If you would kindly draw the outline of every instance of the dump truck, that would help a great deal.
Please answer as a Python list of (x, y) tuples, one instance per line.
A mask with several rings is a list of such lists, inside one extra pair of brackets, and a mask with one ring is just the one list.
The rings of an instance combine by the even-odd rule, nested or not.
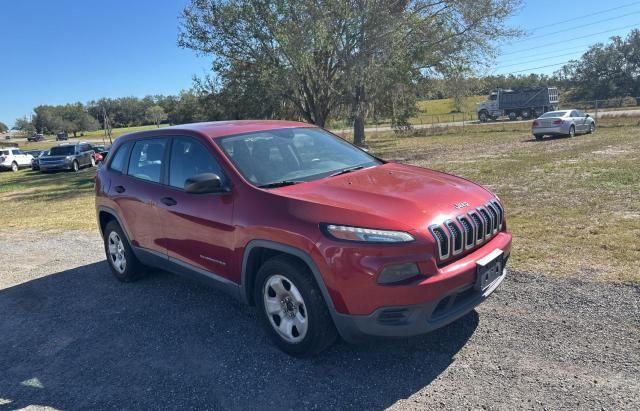
[(488, 100), (478, 104), (476, 108), (478, 119), (482, 122), (499, 119), (501, 117), (506, 116), (511, 120), (536, 118), (543, 113), (557, 109), (559, 100), (558, 89), (555, 87), (539, 87), (519, 90), (513, 90), (499, 89), (490, 93)]

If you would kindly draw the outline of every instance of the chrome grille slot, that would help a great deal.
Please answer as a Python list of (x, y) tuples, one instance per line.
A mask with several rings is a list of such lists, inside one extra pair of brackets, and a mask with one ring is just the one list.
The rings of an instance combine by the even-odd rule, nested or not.
[(445, 224), (448, 230), (451, 235), (451, 239), (452, 251), (453, 255), (456, 255), (462, 252), (463, 246), (463, 235), (461, 229), (457, 226), (455, 222), (449, 219)]
[(468, 218), (464, 216), (458, 216), (458, 220), (463, 230), (464, 234), (464, 249), (468, 249), (473, 247), (475, 243), (475, 234), (474, 225), (470, 222)]
[(501, 205), (498, 201), (494, 200), (493, 199), (492, 203), (498, 214), (498, 220), (499, 230), (503, 229), (502, 228), (504, 217), (504, 211)]
[(484, 219), (483, 219), (479, 216), (477, 212), (473, 211), (468, 213), (476, 228), (476, 244), (479, 244), (483, 242), (485, 235), (485, 224)]
[(446, 231), (441, 226), (437, 225), (432, 225), (429, 229), (436, 240), (438, 244), (439, 257), (441, 260), (449, 257), (449, 237)]
[(489, 213), (492, 219), (492, 225), (493, 227), (492, 234), (495, 234), (498, 230), (499, 221), (498, 218), (498, 214), (494, 207), (494, 205), (488, 202), (485, 206)]
[(477, 209), (482, 218), (484, 219), (485, 223), (485, 228), (484, 232), (485, 236), (486, 237), (490, 236), (492, 232), (492, 222), (491, 218), (489, 214), (484, 207), (478, 207)]

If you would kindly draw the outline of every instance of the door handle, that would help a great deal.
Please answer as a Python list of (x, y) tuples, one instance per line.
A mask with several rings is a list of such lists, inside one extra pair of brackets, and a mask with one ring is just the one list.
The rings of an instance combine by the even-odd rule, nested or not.
[(122, 193), (126, 191), (125, 187), (124, 187), (120, 185), (115, 187), (114, 186), (114, 190), (118, 193)]
[(173, 206), (177, 204), (177, 201), (174, 199), (170, 197), (165, 197), (160, 200), (160, 201), (167, 206)]

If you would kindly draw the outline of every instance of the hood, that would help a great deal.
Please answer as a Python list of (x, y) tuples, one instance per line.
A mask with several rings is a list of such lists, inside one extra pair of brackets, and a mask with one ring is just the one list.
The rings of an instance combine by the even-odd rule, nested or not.
[(307, 218), (311, 218), (317, 221), (377, 228), (401, 228), (405, 230), (413, 230), (433, 224), (439, 224), (485, 203), (495, 196), (484, 188), (467, 180), (447, 174), (413, 166), (393, 163), (386, 164), (342, 175), (273, 190), (279, 195), (298, 200), (291, 210), (293, 214), (305, 213)]

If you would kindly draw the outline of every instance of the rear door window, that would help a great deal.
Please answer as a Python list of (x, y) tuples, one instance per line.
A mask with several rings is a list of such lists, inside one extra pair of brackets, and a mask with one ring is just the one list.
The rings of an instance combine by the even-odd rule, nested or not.
[(165, 138), (155, 138), (137, 141), (133, 147), (130, 158), (128, 168), (128, 175), (140, 179), (160, 183), (167, 139)]

